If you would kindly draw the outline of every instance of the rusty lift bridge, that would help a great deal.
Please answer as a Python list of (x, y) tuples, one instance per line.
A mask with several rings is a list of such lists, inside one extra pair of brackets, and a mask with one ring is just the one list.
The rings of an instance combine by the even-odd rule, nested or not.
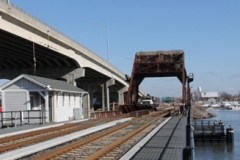
[[(165, 51), (143, 52), (138, 52), (136, 53), (131, 76), (130, 81), (127, 97), (125, 103), (125, 104), (120, 107), (123, 113), (124, 112), (130, 112), (136, 110), (138, 103), (138, 96), (139, 86), (145, 77), (177, 77), (182, 84), (182, 103), (186, 104), (186, 95), (189, 100), (190, 98), (190, 92), (189, 83), (193, 81), (193, 74), (187, 75), (185, 67), (184, 55), (184, 51), (180, 50), (172, 50), (170, 51)], [(188, 90), (187, 95), (186, 94), (186, 83), (188, 83)]]

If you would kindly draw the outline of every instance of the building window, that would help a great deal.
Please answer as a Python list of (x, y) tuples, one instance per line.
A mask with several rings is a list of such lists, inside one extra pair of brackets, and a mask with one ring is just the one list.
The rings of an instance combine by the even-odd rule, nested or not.
[(69, 107), (71, 107), (71, 94), (69, 92)]
[(74, 106), (76, 106), (76, 94), (74, 94)]
[(57, 103), (56, 107), (58, 107), (59, 103), (58, 102), (58, 94), (56, 94), (56, 105)]
[(65, 98), (65, 94), (63, 92), (62, 96), (63, 108), (64, 106), (65, 100), (64, 102)]

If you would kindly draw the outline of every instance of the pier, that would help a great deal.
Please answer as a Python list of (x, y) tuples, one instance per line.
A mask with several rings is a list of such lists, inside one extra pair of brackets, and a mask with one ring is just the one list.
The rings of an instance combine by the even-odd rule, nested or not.
[(223, 121), (222, 120), (218, 121), (212, 120), (202, 120), (198, 121), (194, 121), (193, 125), (194, 129), (194, 138), (195, 142), (199, 141), (206, 142), (204, 141), (209, 141), (211, 142), (216, 141), (221, 142), (219, 141), (224, 141), (232, 143), (233, 141), (233, 134), (234, 130), (231, 127), (226, 129), (226, 134), (225, 131), (225, 125)]

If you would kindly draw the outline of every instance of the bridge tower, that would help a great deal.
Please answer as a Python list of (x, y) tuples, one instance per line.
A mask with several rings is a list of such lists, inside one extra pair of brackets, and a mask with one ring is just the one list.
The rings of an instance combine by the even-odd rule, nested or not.
[(170, 51), (166, 51), (144, 52), (138, 52), (136, 53), (132, 71), (126, 102), (125, 104), (128, 105), (137, 105), (138, 100), (138, 96), (139, 86), (145, 77), (177, 77), (182, 84), (182, 103), (185, 103), (186, 92), (186, 88), (185, 86), (187, 77), (186, 74), (185, 66), (184, 61), (184, 52), (181, 50), (172, 50)]

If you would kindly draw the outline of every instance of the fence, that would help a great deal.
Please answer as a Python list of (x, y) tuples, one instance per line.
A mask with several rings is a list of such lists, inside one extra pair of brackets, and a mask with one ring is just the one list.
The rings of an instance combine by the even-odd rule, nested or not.
[(45, 113), (46, 114), (45, 110), (28, 110), (24, 111), (10, 111), (2, 112), (0, 113), (1, 117), (0, 116), (1, 122), (0, 126), (2, 129), (7, 126), (16, 126), (20, 125), (21, 126), (25, 124), (45, 124), (46, 117)]
[(193, 120), (192, 111), (192, 107), (191, 102), (189, 106), (188, 105), (188, 110), (186, 115), (187, 117), (186, 134), (186, 147), (183, 151), (183, 156), (184, 158), (182, 159), (188, 159), (195, 160), (195, 144), (194, 139)]
[(97, 118), (101, 118), (112, 117), (117, 116), (123, 114), (119, 111), (102, 111), (104, 112), (100, 112), (92, 113), (92, 116), (91, 117)]

